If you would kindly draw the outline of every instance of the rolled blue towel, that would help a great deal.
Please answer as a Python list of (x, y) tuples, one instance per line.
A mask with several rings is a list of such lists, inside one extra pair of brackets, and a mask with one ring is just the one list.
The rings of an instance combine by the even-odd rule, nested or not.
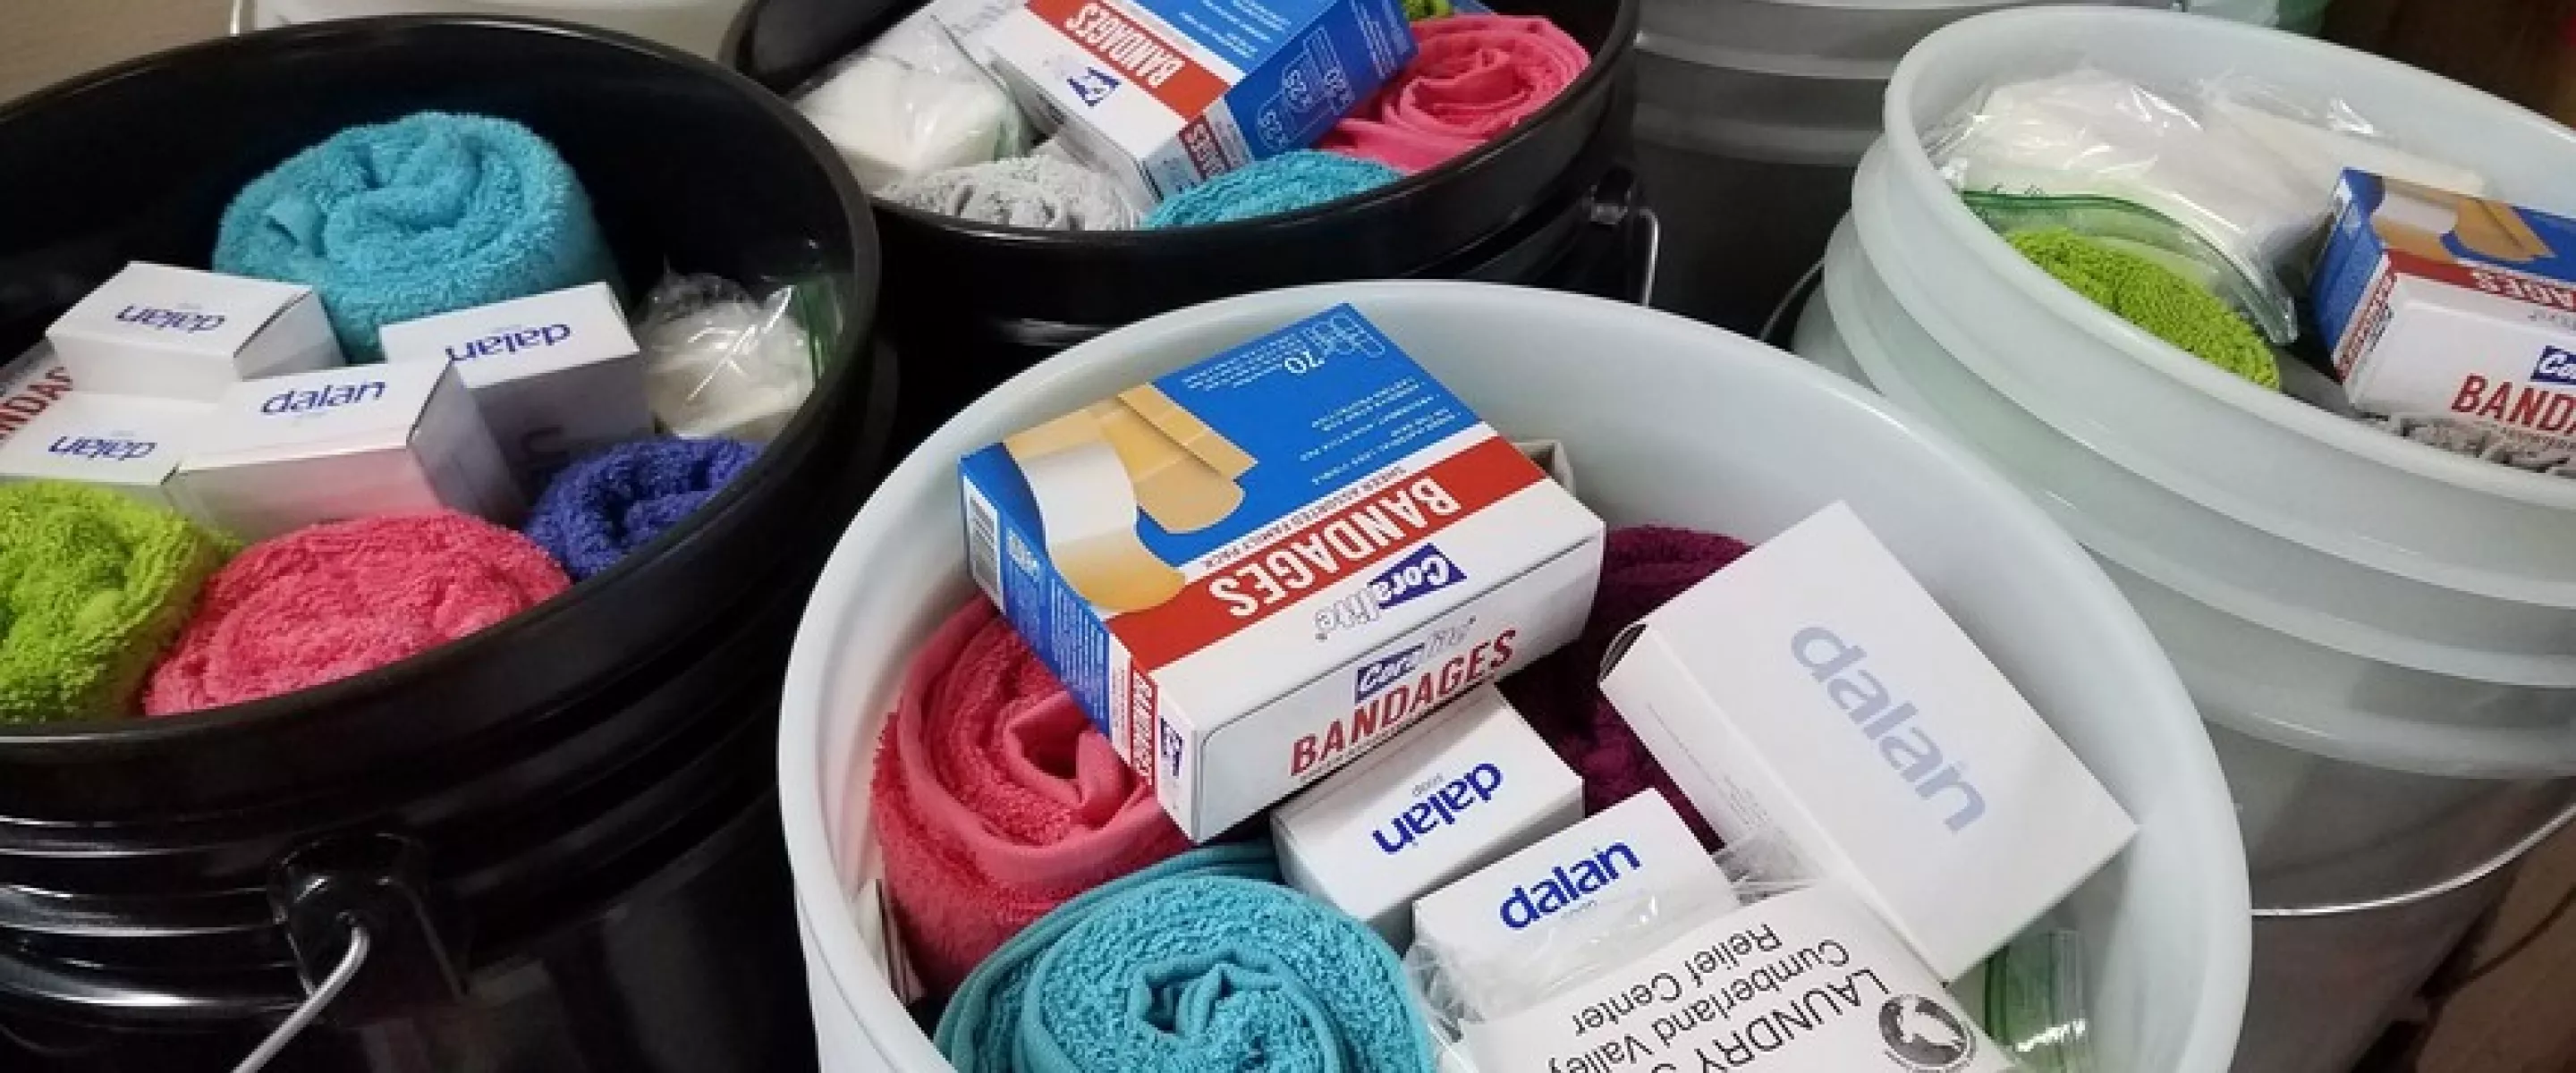
[(1323, 204), (1397, 181), (1403, 175), (1385, 164), (1320, 151), (1297, 151), (1265, 159), (1220, 176), (1163, 201), (1143, 222), (1147, 229), (1204, 225), (1259, 218)]
[(1136, 1070), (1208, 1073), (1256, 1068), (1364, 1073), (1429, 1073), (1436, 1055), (1394, 952), (1368, 926), (1277, 883), (1276, 863), (1266, 842), (1196, 849), (1087, 892), (1040, 918), (979, 965), (951, 1000), (936, 1029), (935, 1043), (960, 1073), (1123, 1073)]
[(658, 438), (618, 445), (577, 460), (554, 477), (540, 496), (523, 531), (556, 559), (576, 582), (604, 571), (696, 510), (757, 458), (759, 447), (739, 440)]
[(222, 217), (211, 267), (219, 272), (308, 285), (317, 290), (348, 361), (381, 361), (378, 330), (387, 324), (615, 278), (615, 265), (576, 174), (544, 139), (515, 121), (426, 111), (391, 123), (348, 128), (290, 158), (241, 190)]

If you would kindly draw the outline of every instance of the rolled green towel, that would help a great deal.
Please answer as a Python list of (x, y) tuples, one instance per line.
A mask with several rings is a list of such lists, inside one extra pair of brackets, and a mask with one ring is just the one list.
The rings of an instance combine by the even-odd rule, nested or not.
[(1408, 21), (1421, 21), (1448, 16), (1454, 12), (1449, 0), (1403, 0), (1403, 8)]
[(2270, 390), (2280, 389), (2280, 375), (2276, 357), (2260, 334), (2226, 302), (2185, 277), (2144, 257), (2067, 229), (2053, 228), (2018, 232), (2005, 236), (2013, 248), (2071, 289), (2149, 333), (2217, 367)]
[(138, 687), (153, 660), (184, 625), (202, 584), (221, 565), (230, 548), (226, 541), (185, 518), (103, 490), (72, 484), (37, 482), (0, 487), (0, 723), (20, 724), (75, 719), (115, 718), (132, 714)]

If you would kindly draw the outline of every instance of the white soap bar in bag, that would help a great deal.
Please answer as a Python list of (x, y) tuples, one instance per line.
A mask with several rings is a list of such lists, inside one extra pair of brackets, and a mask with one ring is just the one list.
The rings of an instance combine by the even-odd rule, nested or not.
[(899, 181), (946, 169), (993, 160), (1004, 151), (1006, 135), (1017, 129), (1018, 118), (1005, 92), (971, 67), (959, 72), (938, 72), (874, 55), (858, 58), (797, 102), (798, 109), (830, 140), (862, 187), (873, 193)]

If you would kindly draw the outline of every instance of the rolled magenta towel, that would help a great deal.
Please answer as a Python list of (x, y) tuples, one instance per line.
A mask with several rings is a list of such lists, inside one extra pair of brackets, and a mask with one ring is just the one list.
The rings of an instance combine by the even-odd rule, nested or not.
[(48, 482), (0, 485), (0, 724), (122, 717), (133, 714), (135, 694), (154, 658), (179, 633), (204, 583), (223, 562), (225, 541), (182, 517), (94, 487)]
[(348, 128), (290, 158), (243, 189), (222, 216), (211, 267), (218, 272), (310, 285), (319, 294), (346, 358), (354, 363), (382, 360), (378, 331), (384, 325), (597, 281), (614, 281), (614, 265), (584, 189), (573, 171), (547, 141), (519, 123), (488, 117), (423, 111), (391, 123)]
[(1647, 526), (1613, 530), (1608, 536), (1601, 580), (1586, 626), (1578, 640), (1501, 682), (1502, 690), (1552, 748), (1584, 780), (1586, 813), (1600, 811), (1650, 787), (1662, 793), (1708, 848), (1716, 848), (1720, 840), (1597, 687), (1598, 670), (1609, 646), (1622, 630), (1750, 550), (1730, 537), (1677, 528)]
[(301, 529), (253, 546), (215, 574), (175, 648), (153, 669), (143, 702), (146, 715), (160, 716), (244, 702), (315, 686), (383, 666), (483, 629), (562, 591), (569, 581), (543, 550), (516, 533), (455, 511), (328, 523)]
[(534, 507), (524, 531), (577, 581), (604, 571), (699, 508), (757, 459), (759, 447), (740, 440), (659, 438), (617, 445), (578, 460), (551, 480)]
[(1317, 149), (1378, 161), (1408, 174), (1429, 169), (1487, 142), (1545, 107), (1585, 70), (1592, 58), (1584, 47), (1544, 17), (1462, 14), (1414, 23), (1419, 54), (1384, 87), (1326, 134)]
[(944, 995), (1003, 943), (1075, 895), (1188, 849), (1190, 843), (1069, 695), (988, 601), (978, 598), (955, 613), (914, 657), (875, 761), (870, 797), (895, 916), (926, 983)]
[(1277, 883), (1275, 860), (1266, 841), (1201, 848), (1093, 890), (1050, 912), (980, 964), (943, 1013), (933, 1039), (959, 1073), (1233, 1073), (1244, 1070), (1293, 1070), (1320, 1073), (1430, 1073), (1436, 1056), (1395, 953), (1365, 924)]
[(1163, 201), (1143, 222), (1147, 229), (1207, 225), (1259, 218), (1320, 205), (1398, 181), (1402, 175), (1383, 164), (1330, 153), (1296, 151), (1258, 161), (1244, 168), (1224, 174)]

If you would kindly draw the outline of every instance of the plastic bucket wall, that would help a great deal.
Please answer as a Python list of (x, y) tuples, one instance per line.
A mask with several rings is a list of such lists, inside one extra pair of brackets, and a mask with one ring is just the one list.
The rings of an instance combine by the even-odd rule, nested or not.
[[(222, 1068), (306, 993), (269, 887), (288, 857), (408, 842), (418, 868), (387, 869), (379, 920), (430, 919), (398, 944), (390, 931), (349, 995), (283, 1061), (339, 1069), (584, 1067), (644, 1071), (794, 1065), (806, 1051), (793, 1010), (786, 909), (745, 911), (783, 887), (781, 861), (758, 813), (769, 793), (769, 721), (801, 597), (876, 476), (892, 423), (892, 367), (869, 347), (877, 263), (870, 217), (829, 147), (759, 87), (707, 62), (642, 42), (574, 27), (446, 18), (337, 21), (255, 34), (148, 57), (0, 108), (0, 226), (12, 249), (0, 268), (0, 349), (15, 354), (72, 302), (131, 259), (203, 265), (219, 212), (244, 182), (338, 129), (436, 107), (516, 118), (551, 139), (582, 177), (633, 296), (667, 269), (802, 280), (816, 289), (831, 361), (813, 398), (753, 467), (665, 537), (530, 613), (393, 667), (257, 704), (161, 720), (0, 727), (0, 1022), (13, 1036), (42, 1037), (70, 1069)], [(306, 943), (304, 969), (336, 958), (335, 945)], [(467, 990), (413, 986), (452, 969)], [(670, 1042), (663, 1025), (695, 1025), (691, 1041)]]
[[(2171, 522), (2153, 514), (2107, 518), (2087, 513), (2088, 494), (2139, 483), (2015, 407), (1937, 345), (1888, 293), (1846, 229), (1833, 243), (1821, 294), (1799, 326), (1798, 348), (1822, 366), (1844, 372), (1965, 440), (2089, 544), (2173, 658), (2206, 720), (2237, 803), (2258, 911), (2317, 915), (2259, 920), (2248, 1027), (2238, 1053), (2238, 1069), (2319, 1073), (2346, 1068), (2374, 1039), (2380, 1026), (2503, 891), (2505, 870), (2444, 895), (2414, 898), (2507, 859), (2576, 797), (2576, 784), (2557, 778), (2576, 768), (2576, 737), (2568, 734), (2569, 692), (2443, 676), (2353, 656), (2310, 637), (2267, 629), (2123, 566), (2133, 548), (2162, 548)], [(2336, 909), (2385, 899), (2401, 902), (2380, 908)]]
[[(1591, 215), (1564, 196), (1604, 181), (1617, 157), (1589, 151), (1605, 129), (1623, 138), (1629, 122), (1629, 57), (1640, 0), (1507, 0), (1491, 5), (1510, 14), (1546, 16), (1592, 52), (1593, 64), (1556, 99), (1523, 124), (1474, 151), (1396, 184), (1327, 205), (1257, 220), (1164, 231), (1066, 232), (983, 224), (886, 204), (876, 204), (888, 262), (886, 334), (904, 359), (907, 398), (936, 404), (916, 412), (945, 414), (1037, 360), (1108, 329), (1187, 305), (1268, 288), (1353, 279), (1454, 277), (1486, 260), (1461, 256), (1549, 210), (1572, 222)], [(727, 61), (783, 95), (796, 96), (833, 64), (920, 3), (853, 4), (845, 0), (752, 0), (737, 22), (725, 51)], [(1557, 285), (1543, 274), (1498, 281)]]
[(1836, 499), (1853, 504), (2141, 822), (2140, 838), (2065, 907), (2089, 943), (2097, 1036), (2113, 1073), (2206, 1073), (2224, 1068), (2236, 1034), (2247, 943), (2243, 861), (2216, 767), (2185, 695), (2150, 638), (2088, 560), (2011, 489), (1946, 441), (1837, 380), (1738, 337), (1647, 311), (1575, 297), (1463, 284), (1375, 283), (1271, 292), (1175, 313), (1102, 337), (1030, 370), (954, 418), (893, 472), (846, 534), (802, 624), (784, 706), (779, 775), (826, 1069), (939, 1069), (940, 1059), (888, 989), (850, 899), (876, 869), (864, 791), (882, 718), (912, 647), (971, 592), (954, 532), (953, 459), (1002, 435), (1341, 301), (1353, 302), (1489, 420), (1512, 435), (1563, 439), (1577, 459), (1585, 498), (1615, 525), (1651, 521), (1711, 528), (1759, 540)]

